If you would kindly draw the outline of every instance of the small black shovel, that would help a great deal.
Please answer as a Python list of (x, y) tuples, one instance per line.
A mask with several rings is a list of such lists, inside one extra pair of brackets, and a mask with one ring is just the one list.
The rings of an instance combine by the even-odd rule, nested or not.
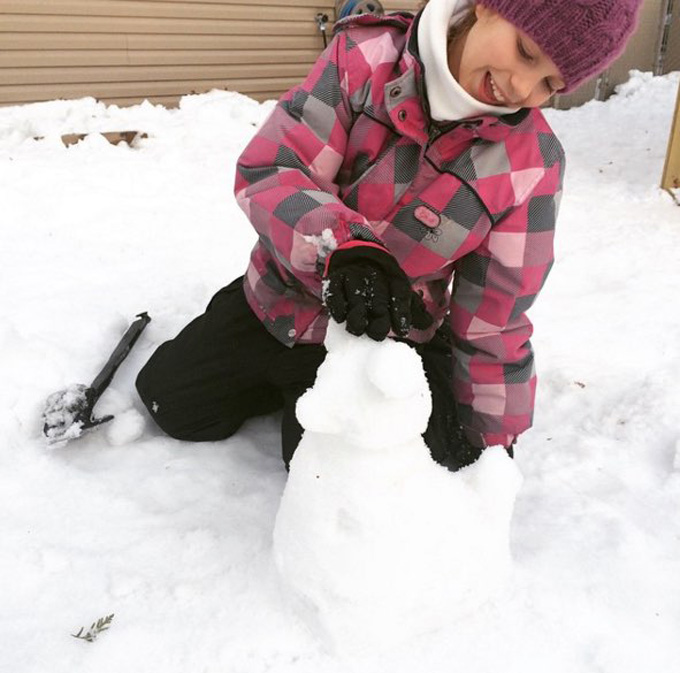
[(112, 414), (95, 419), (93, 409), (102, 394), (108, 386), (117, 370), (150, 320), (146, 312), (138, 314), (137, 319), (130, 325), (106, 363), (89, 387), (83, 384), (75, 384), (52, 394), (47, 398), (43, 415), (43, 433), (49, 445), (63, 445), (68, 441), (79, 437), (84, 431), (95, 427), (113, 419)]

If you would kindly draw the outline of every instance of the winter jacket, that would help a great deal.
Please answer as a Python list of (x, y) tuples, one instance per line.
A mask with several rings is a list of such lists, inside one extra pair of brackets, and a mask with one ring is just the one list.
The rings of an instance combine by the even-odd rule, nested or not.
[(544, 283), (553, 262), (553, 236), (564, 165), (563, 150), (539, 109), (523, 109), (506, 117), (487, 116), (439, 125), (430, 121), (417, 47), (417, 19), (409, 13), (353, 17), (338, 23), (336, 35), (302, 84), (286, 93), (237, 161), (236, 199), (259, 234), (246, 275), (245, 290), (249, 304), (269, 331), (284, 344), (323, 342), (328, 316), (321, 303), (321, 271), (326, 255), (338, 245), (353, 239), (381, 242), (395, 256), (436, 320), (427, 332), (411, 331), (409, 339), (425, 342), (448, 315), (452, 329), (454, 362), (453, 383), (458, 413), (470, 440), (479, 445), (509, 444), (532, 423), (536, 381), (531, 343), (532, 326), (525, 314)]

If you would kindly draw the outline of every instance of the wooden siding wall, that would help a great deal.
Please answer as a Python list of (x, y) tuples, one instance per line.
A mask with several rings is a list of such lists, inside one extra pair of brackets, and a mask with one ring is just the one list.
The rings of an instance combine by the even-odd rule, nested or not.
[[(666, 189), (673, 189), (680, 190), (680, 88), (679, 86), (673, 122), (670, 134), (666, 159), (662, 179), (662, 187)], [(680, 198), (680, 193), (677, 194)]]
[[(318, 12), (326, 13), (330, 19), (329, 32), (335, 17), (334, 0), (120, 0), (0, 0), (0, 106), (44, 100), (90, 96), (121, 105), (135, 104), (145, 99), (174, 106), (182, 95), (219, 88), (238, 91), (260, 100), (275, 98), (302, 79), (323, 48), (323, 40), (314, 19)], [(413, 8), (415, 2), (407, 0), (392, 0), (384, 4), (388, 10)]]
[[(182, 95), (218, 88), (238, 91), (260, 100), (275, 98), (302, 79), (322, 49), (323, 41), (314, 18), (320, 12), (329, 15), (329, 32), (335, 17), (334, 0), (0, 0), (0, 106), (61, 98), (94, 97), (121, 105), (135, 104), (145, 99), (174, 106)], [(668, 0), (645, 0), (640, 28), (623, 57), (610, 69), (603, 93), (608, 94), (627, 77), (628, 69), (652, 70), (658, 47), (661, 8)], [(562, 109), (583, 103), (595, 96), (595, 79), (569, 96), (556, 97), (554, 105)], [(677, 0), (666, 71), (678, 67), (678, 29), (680, 0)], [(420, 0), (382, 0), (386, 11), (414, 10)]]
[(674, 0), (672, 7), (671, 22), (670, 22), (667, 46), (667, 51), (663, 67), (664, 73), (680, 70), (680, 0)]

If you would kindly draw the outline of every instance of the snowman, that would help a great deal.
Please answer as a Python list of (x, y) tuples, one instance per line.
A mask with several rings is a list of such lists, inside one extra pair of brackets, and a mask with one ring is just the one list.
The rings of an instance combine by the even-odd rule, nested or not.
[(442, 628), (488, 601), (502, 584), (510, 565), (509, 530), (513, 505), (522, 480), (517, 467), (502, 447), (487, 448), (477, 462), (453, 474), (433, 461), (422, 437), (431, 411), (430, 393), (419, 355), (407, 345), (389, 340), (381, 342), (348, 334), (341, 326), (331, 322), (325, 344), (328, 352), (313, 387), (300, 398), (296, 412), (305, 432), (293, 458), (274, 529), (274, 558), (283, 582), (308, 624), (335, 646), (387, 646), (424, 632)]

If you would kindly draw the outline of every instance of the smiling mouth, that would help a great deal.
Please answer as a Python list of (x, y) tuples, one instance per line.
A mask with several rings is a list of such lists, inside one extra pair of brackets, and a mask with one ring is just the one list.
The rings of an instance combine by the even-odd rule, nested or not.
[(490, 72), (487, 72), (483, 82), (483, 89), (486, 97), (491, 104), (499, 105), (503, 105), (507, 104), (507, 101), (500, 90), (497, 86)]

